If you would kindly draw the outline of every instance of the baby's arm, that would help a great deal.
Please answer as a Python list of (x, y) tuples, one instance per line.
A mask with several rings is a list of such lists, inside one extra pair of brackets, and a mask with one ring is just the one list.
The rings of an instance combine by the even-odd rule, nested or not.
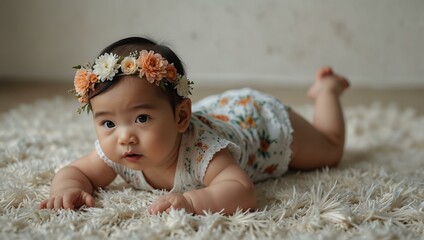
[(79, 159), (59, 170), (53, 179), (51, 186), (50, 197), (40, 203), (39, 208), (59, 209), (63, 208), (68, 209), (74, 209), (83, 205), (86, 205), (90, 207), (94, 206), (94, 198), (92, 197), (92, 193), (95, 188), (107, 186), (116, 177), (116, 173), (100, 159), (96, 152), (94, 151), (89, 154)]
[(170, 208), (184, 208), (189, 212), (193, 212), (197, 214), (203, 214), (203, 210), (214, 212), (220, 212), (222, 209), (224, 214), (233, 214), (237, 208), (245, 209), (255, 209), (256, 205), (256, 199), (254, 186), (250, 179), (234, 160), (230, 152), (226, 148), (217, 153), (211, 161), (205, 174), (204, 182), (207, 187), (201, 189), (189, 191), (182, 194), (170, 194), (162, 197), (151, 206), (150, 211), (153, 213), (164, 211), (169, 211)]

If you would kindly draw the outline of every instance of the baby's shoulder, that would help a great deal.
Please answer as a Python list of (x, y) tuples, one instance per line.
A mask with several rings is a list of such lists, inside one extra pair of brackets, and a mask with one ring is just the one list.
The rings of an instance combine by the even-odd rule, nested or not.
[(226, 123), (207, 115), (194, 114), (189, 128), (183, 136), (181, 144), (185, 146), (184, 153), (187, 160), (195, 159), (197, 163), (204, 161), (208, 161), (219, 151), (224, 148), (231, 146), (231, 149), (238, 153), (237, 144), (231, 140), (234, 139), (233, 133), (226, 127)]

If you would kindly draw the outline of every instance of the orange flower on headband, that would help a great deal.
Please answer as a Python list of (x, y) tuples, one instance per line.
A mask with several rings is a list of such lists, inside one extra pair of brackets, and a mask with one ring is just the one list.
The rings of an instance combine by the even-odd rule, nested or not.
[(176, 68), (172, 65), (174, 64), (169, 64), (166, 68), (166, 79), (169, 81), (175, 81), (177, 78), (177, 73)]
[(82, 95), (80, 96), (86, 95), (89, 89), (94, 89), (94, 86), (98, 79), (97, 80), (97, 75), (94, 74), (84, 69), (78, 69), (74, 78), (74, 83), (75, 89), (78, 95)]
[(145, 76), (147, 80), (151, 83), (155, 81), (159, 81), (166, 77), (166, 69), (168, 65), (168, 61), (165, 59), (159, 54), (152, 51), (147, 52), (146, 50), (142, 50), (138, 59), (138, 65), (140, 69), (140, 77), (141, 77)]
[(89, 103), (89, 99), (88, 98), (84, 96), (85, 97), (79, 97), (78, 100), (81, 104), (85, 104)]

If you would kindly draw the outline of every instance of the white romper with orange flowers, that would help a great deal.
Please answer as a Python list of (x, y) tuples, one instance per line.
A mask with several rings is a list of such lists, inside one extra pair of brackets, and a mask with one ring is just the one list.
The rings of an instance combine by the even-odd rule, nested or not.
[[(203, 181), (208, 165), (215, 153), (224, 148), (228, 148), (241, 167), (254, 182), (282, 176), (287, 171), (291, 156), (291, 147), (293, 130), (288, 115), (289, 108), (273, 97), (251, 89), (247, 88), (238, 90), (231, 90), (218, 95), (210, 96), (193, 105), (193, 116), (188, 130), (183, 134), (178, 159), (177, 168), (174, 181), (174, 186), (171, 192), (183, 192), (193, 189), (204, 187)], [(133, 170), (113, 162), (105, 156), (97, 140), (96, 149), (99, 156), (125, 180), (135, 188), (149, 190), (153, 189), (146, 181), (141, 171)]]

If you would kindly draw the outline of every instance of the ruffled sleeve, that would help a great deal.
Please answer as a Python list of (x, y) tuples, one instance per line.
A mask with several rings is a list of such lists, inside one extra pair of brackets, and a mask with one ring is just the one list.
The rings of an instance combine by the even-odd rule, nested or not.
[(95, 149), (99, 157), (110, 167), (116, 171), (121, 167), (120, 165), (115, 163), (106, 156), (102, 149), (100, 145), (99, 140), (96, 140), (95, 143)]
[(192, 119), (191, 124), (182, 143), (185, 147), (184, 154), (186, 169), (191, 176), (187, 176), (195, 179), (198, 181), (199, 185), (203, 184), (203, 180), (205, 176), (208, 166), (216, 153), (223, 149), (227, 148), (231, 153), (235, 160), (240, 159), (240, 147), (219, 134), (219, 128), (213, 120), (202, 116), (194, 116)]

